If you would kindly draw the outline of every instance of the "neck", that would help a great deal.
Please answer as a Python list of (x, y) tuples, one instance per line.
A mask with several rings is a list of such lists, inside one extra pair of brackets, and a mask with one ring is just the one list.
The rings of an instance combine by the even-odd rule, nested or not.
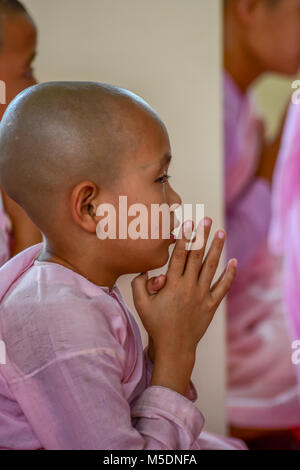
[(223, 43), (224, 53), (224, 67), (236, 84), (242, 93), (246, 93), (249, 88), (265, 71), (261, 66), (255, 56), (247, 47), (243, 40), (243, 34), (238, 28), (235, 21), (229, 11), (225, 16), (224, 24), (225, 24)]
[(81, 253), (63, 251), (56, 247), (46, 239), (41, 253), (38, 258), (39, 261), (44, 261), (56, 263), (66, 267), (81, 275), (94, 284), (103, 287), (103, 286), (107, 287), (111, 290), (118, 279), (119, 275), (110, 271), (109, 268), (104, 261), (99, 262), (92, 254), (92, 250), (83, 257)]
[(247, 60), (245, 56), (234, 55), (231, 53), (225, 53), (224, 58), (224, 67), (236, 84), (242, 93), (246, 93), (250, 87), (257, 79), (260, 75), (264, 72)]

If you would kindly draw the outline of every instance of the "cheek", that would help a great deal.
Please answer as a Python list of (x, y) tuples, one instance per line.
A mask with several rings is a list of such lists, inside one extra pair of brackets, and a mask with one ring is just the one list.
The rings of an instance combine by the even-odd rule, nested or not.
[(277, 56), (283, 60), (291, 60), (294, 58), (299, 58), (300, 52), (300, 18), (299, 14), (295, 15), (295, 16), (278, 26), (277, 30), (275, 33), (276, 41), (273, 45), (273, 49), (276, 54), (277, 51)]
[(297, 58), (299, 61), (300, 55), (300, 17), (296, 25), (290, 34), (289, 41), (289, 51), (287, 51), (287, 55), (289, 52), (290, 56)]
[[(142, 186), (138, 181), (134, 180), (127, 183), (126, 192), (121, 185), (117, 188), (112, 197), (103, 198), (115, 208), (115, 221), (116, 235), (121, 237), (127, 237), (135, 243), (140, 243), (135, 237), (139, 234), (144, 237), (150, 238), (153, 235), (160, 239), (141, 240), (143, 244), (148, 243), (154, 246), (160, 247), (162, 242), (164, 246), (169, 240), (170, 232), (174, 227), (174, 214), (170, 212), (169, 206), (164, 199), (164, 192), (163, 185), (156, 183), (151, 184), (144, 181)], [(162, 208), (162, 212), (159, 211), (160, 206), (165, 203)], [(107, 219), (107, 213), (103, 218)], [(118, 194), (117, 198), (114, 194)]]
[(145, 205), (156, 204), (161, 204), (166, 201), (166, 185), (155, 181), (149, 178), (150, 179), (141, 177), (136, 179), (131, 180), (131, 182), (127, 184), (126, 188), (126, 192), (122, 194), (127, 194), (128, 198), (128, 204), (141, 203)]
[(296, 73), (300, 64), (300, 25), (295, 31), (295, 28), (290, 29), (284, 25), (275, 32), (272, 30), (262, 42), (259, 46), (258, 51), (260, 48), (262, 62), (267, 69), (274, 72), (288, 75), (292, 75)]

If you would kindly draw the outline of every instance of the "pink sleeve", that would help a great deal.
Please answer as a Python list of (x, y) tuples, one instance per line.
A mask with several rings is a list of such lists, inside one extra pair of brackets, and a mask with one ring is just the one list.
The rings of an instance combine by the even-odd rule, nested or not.
[[(149, 387), (151, 381), (153, 370), (153, 364), (148, 355), (148, 346), (146, 346), (144, 350), (144, 357), (146, 366), (147, 382), (147, 387)], [(192, 381), (190, 381), (189, 386), (186, 393), (185, 397), (194, 403), (197, 400), (198, 396), (196, 389)]]
[(106, 331), (103, 347), (70, 354), (62, 359), (57, 358), (42, 367), (38, 371), (13, 385), (13, 391), (39, 440), (45, 449), (133, 450), (150, 449), (182, 450), (190, 448), (203, 429), (204, 419), (200, 411), (188, 399), (174, 391), (163, 387), (155, 386), (146, 388), (135, 401), (132, 409), (124, 394), (124, 366), (125, 358), (124, 349), (110, 331)]

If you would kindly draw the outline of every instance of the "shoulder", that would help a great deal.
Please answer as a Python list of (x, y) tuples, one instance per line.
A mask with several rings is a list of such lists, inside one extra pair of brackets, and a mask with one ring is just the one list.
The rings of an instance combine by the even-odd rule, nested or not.
[(30, 268), (15, 282), (7, 293), (1, 304), (1, 325), (2, 335), (6, 344), (8, 356), (23, 372), (27, 373), (59, 357), (63, 358), (70, 355), (99, 348), (120, 348), (125, 341), (126, 335), (126, 318), (122, 309), (117, 301), (98, 286), (94, 286), (83, 278), (79, 279), (76, 274), (53, 266), (38, 265)]

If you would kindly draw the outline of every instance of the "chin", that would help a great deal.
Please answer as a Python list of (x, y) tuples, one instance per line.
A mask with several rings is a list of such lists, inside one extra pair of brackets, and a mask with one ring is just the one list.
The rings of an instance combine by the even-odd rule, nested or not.
[[(156, 255), (153, 256), (152, 261), (152, 262), (154, 266), (150, 269), (156, 269), (162, 267), (166, 265), (168, 261), (170, 256), (169, 249), (169, 243), (167, 246), (166, 245), (159, 256), (157, 252)], [(155, 262), (155, 266), (154, 264)]]
[(162, 247), (152, 252), (149, 251), (147, 254), (147, 261), (145, 258), (143, 265), (139, 271), (142, 272), (154, 270), (163, 267), (167, 264), (168, 261), (170, 256), (169, 251), (169, 242), (166, 246), (166, 244)]

